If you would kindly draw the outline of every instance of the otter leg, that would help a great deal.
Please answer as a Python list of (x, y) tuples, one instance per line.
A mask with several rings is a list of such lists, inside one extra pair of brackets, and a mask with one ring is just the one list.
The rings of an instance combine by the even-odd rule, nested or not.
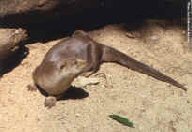
[(56, 105), (57, 99), (57, 98), (53, 96), (49, 96), (45, 98), (45, 102), (44, 103), (45, 107), (47, 107), (49, 109)]
[(103, 52), (102, 54), (103, 51), (101, 46), (96, 44), (92, 44), (89, 50), (88, 57), (89, 66), (84, 70), (83, 75), (83, 76), (88, 77), (91, 75), (96, 73), (100, 68), (101, 62), (102, 64), (101, 58), (102, 60), (102, 56)]
[(91, 76), (91, 75), (96, 73), (99, 69), (100, 68), (99, 63), (91, 63), (93, 64), (89, 64), (91, 65), (87, 67), (81, 72), (81, 75), (87, 77)]

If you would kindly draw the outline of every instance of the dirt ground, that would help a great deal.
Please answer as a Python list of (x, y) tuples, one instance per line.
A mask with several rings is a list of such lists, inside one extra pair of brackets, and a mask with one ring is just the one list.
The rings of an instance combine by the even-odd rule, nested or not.
[[(57, 40), (43, 44), (38, 43), (27, 45), (29, 49), (29, 54), (22, 62), (22, 63), (9, 73), (3, 76), (0, 81), (0, 132), (192, 132), (192, 51), (188, 50), (183, 30), (173, 26), (164, 26), (158, 22), (149, 22), (145, 27), (134, 31), (127, 31), (123, 25), (109, 25), (89, 33), (96, 41), (116, 48), (130, 56), (147, 64), (176, 79), (188, 88), (187, 92), (143, 74), (125, 68), (117, 64), (109, 63), (102, 65), (98, 75), (94, 76), (98, 79), (100, 83), (96, 85), (88, 85), (81, 88), (90, 95), (81, 99), (70, 99), (59, 101), (55, 107), (48, 109), (44, 107), (44, 96), (39, 91), (35, 92), (29, 92), (26, 86), (32, 82), (31, 74), (34, 69), (41, 61), (46, 52), (55, 44), (61, 40)], [(135, 128), (130, 128), (122, 125), (108, 117), (111, 114), (117, 114), (127, 117), (133, 121)], [(103, 73), (106, 77), (106, 80), (102, 75)], [(77, 88), (78, 84), (74, 83)]]

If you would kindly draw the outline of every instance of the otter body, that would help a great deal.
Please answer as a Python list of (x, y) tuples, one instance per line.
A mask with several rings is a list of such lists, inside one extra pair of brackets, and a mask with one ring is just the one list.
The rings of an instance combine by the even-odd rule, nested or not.
[[(42, 62), (35, 70), (33, 74), (34, 83), (46, 92), (48, 96), (58, 97), (62, 94), (70, 87), (72, 82), (78, 75), (85, 74), (93, 74), (99, 70), (100, 66), (103, 62), (114, 62), (126, 67), (144, 74), (146, 74), (164, 82), (169, 83), (179, 88), (186, 90), (186, 88), (170, 77), (161, 73), (158, 71), (134, 59), (133, 59), (117, 50), (113, 48), (96, 42), (89, 37), (84, 31), (79, 30), (74, 33), (72, 37), (67, 39), (52, 47), (45, 56)], [(51, 101), (46, 101), (49, 102)]]

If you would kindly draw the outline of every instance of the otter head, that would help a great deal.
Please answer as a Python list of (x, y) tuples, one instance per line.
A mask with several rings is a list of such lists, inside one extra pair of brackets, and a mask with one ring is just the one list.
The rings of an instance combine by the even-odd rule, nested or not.
[(33, 74), (34, 83), (39, 87), (44, 90), (50, 95), (57, 95), (61, 94), (67, 90), (71, 85), (71, 84), (75, 78), (76, 77), (80, 74), (85, 67), (86, 67), (87, 63), (85, 60), (77, 59), (65, 59), (59, 62), (50, 62), (52, 61), (46, 62), (42, 62), (42, 64), (38, 67), (36, 69)]

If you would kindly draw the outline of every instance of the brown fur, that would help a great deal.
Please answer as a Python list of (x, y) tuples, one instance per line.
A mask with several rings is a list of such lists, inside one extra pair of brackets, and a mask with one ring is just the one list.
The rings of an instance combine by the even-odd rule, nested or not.
[(81, 74), (91, 73), (92, 74), (99, 70), (100, 66), (103, 62), (114, 62), (126, 67), (144, 74), (146, 74), (164, 82), (169, 83), (179, 88), (186, 90), (186, 88), (173, 79), (168, 76), (163, 74), (156, 70), (136, 60), (131, 58), (125, 54), (122, 53), (115, 49), (105, 45), (97, 43), (88, 36), (88, 34), (83, 31), (78, 30), (74, 33), (72, 37), (65, 40), (54, 46), (49, 50), (41, 64), (37, 67), (33, 74), (34, 83), (42, 89), (50, 96), (55, 96), (57, 97), (67, 90), (70, 86), (75, 77)]

